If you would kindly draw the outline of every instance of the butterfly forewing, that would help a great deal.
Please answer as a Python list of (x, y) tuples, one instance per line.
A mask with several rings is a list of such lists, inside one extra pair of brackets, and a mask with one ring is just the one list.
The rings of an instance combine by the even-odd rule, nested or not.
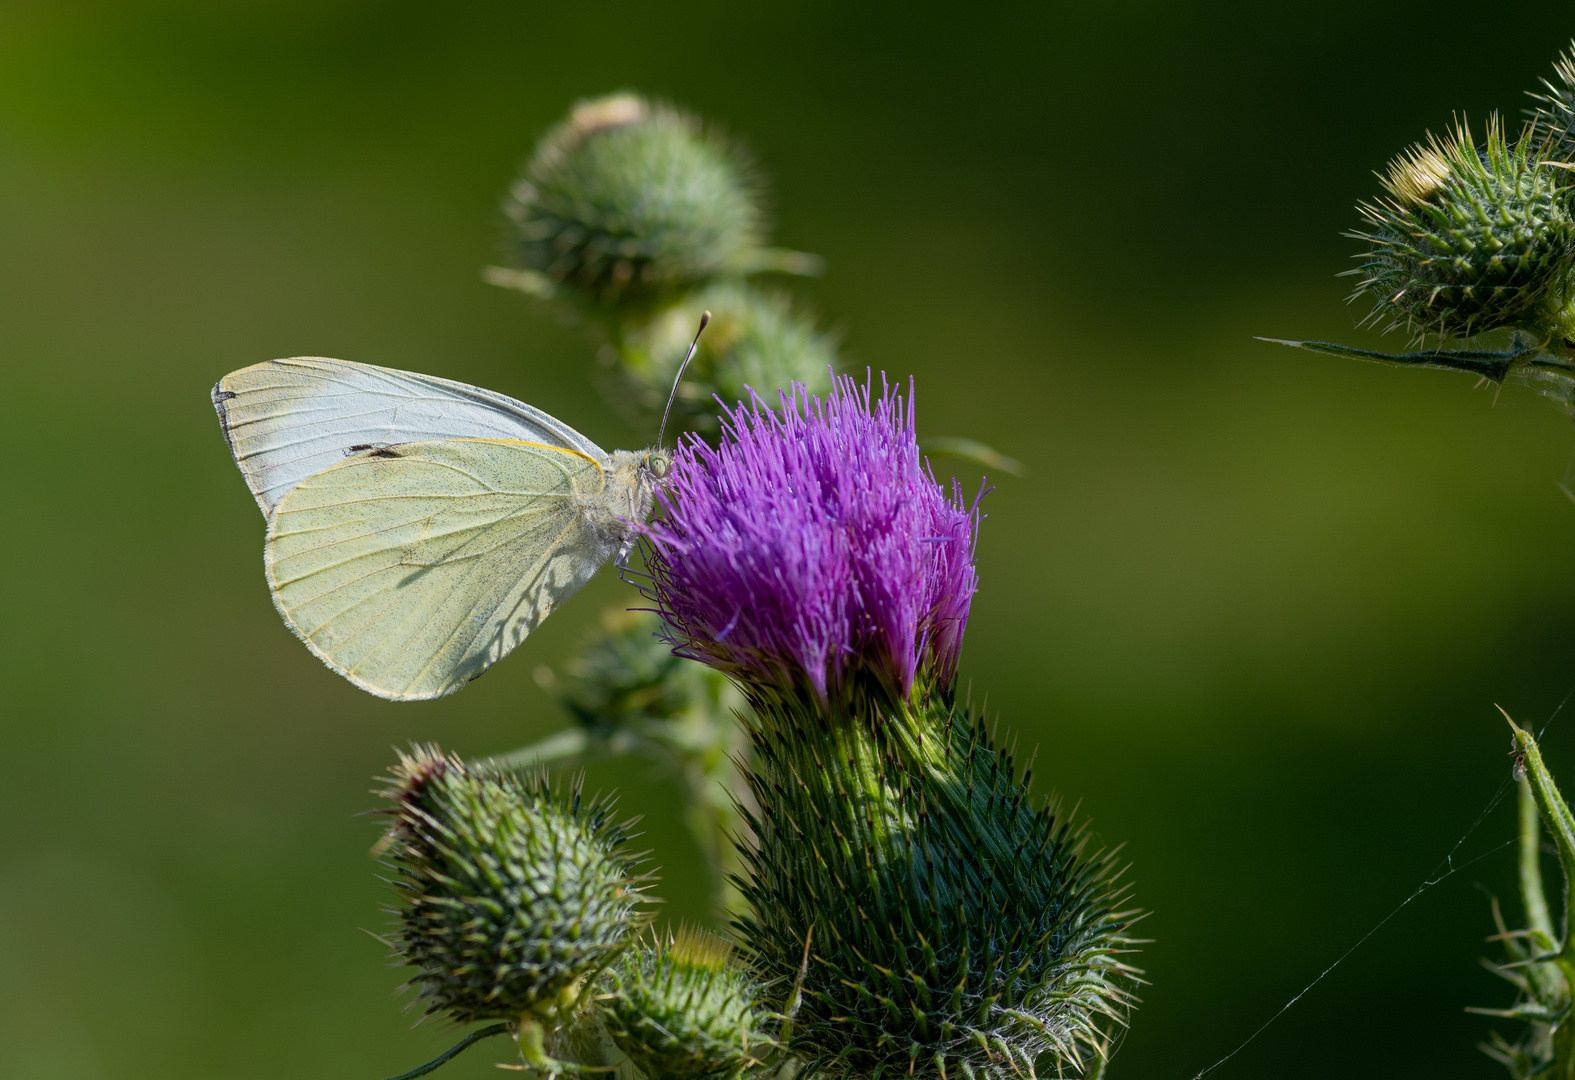
[(232, 452), (262, 510), (268, 515), (289, 490), (309, 477), (340, 462), (350, 452), (415, 441), (471, 437), (523, 440), (578, 452), (605, 464), (608, 455), (592, 442), (549, 414), (501, 394), (432, 376), (326, 358), (302, 357), (264, 362), (229, 374), (213, 390), (213, 401)]
[(587, 522), (580, 503), (604, 488), (602, 465), (583, 453), (524, 442), (488, 439), (443, 439), (358, 452), (302, 480), (278, 500), (268, 528), (267, 569), (276, 604), (287, 622), (330, 667), (380, 697), (409, 700), (440, 696), (458, 690), (514, 648), (557, 606), (584, 585), (610, 555), (607, 542)]

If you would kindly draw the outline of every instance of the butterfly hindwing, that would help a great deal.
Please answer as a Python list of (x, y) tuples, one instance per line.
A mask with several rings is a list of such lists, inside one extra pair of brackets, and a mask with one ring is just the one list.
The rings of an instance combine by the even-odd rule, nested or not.
[(266, 553), (268, 578), (278, 609), (292, 628), (327, 665), (363, 688), (387, 699), (410, 700), (441, 696), (462, 688), (516, 646), (558, 605), (584, 585), (610, 555), (609, 541), (589, 525), (581, 506), (605, 486), (603, 467), (587, 454), (522, 441), (468, 438), (405, 443), (357, 453), (303, 479), (280, 498), (270, 519)]

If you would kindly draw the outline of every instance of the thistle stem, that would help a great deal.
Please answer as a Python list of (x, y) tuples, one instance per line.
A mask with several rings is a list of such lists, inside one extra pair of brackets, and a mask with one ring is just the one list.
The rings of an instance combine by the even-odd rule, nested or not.
[[(1554, 839), (1566, 882), (1575, 881), (1575, 816), (1560, 793), (1542, 758), (1535, 737), (1510, 720), (1514, 735), (1515, 751), (1523, 759), (1527, 780), (1544, 825)], [(1575, 970), (1575, 943), (1567, 938), (1560, 944), (1558, 962), (1568, 978)], [(1569, 908), (1575, 905), (1575, 895), (1566, 890), (1565, 930), (1571, 925)], [(1525, 872), (1524, 836), (1522, 842), (1522, 872)]]
[(412, 1080), (432, 1072), (477, 1042), (487, 1038), (511, 1032), (513, 1028), (512, 1024), (505, 1022), (495, 1024), (472, 1033), (438, 1057), (414, 1069), (387, 1080)]
[[(1567, 932), (1572, 924), (1571, 909), (1575, 907), (1575, 896), (1569, 886), (1575, 879), (1575, 816), (1560, 793), (1541, 756), (1539, 747), (1531, 733), (1521, 728), (1505, 713), (1513, 732), (1514, 752), (1518, 761), (1523, 763), (1526, 776), (1525, 785), (1529, 789), (1544, 826), (1554, 839), (1565, 879), (1565, 939), (1561, 942), (1550, 933), (1547, 940), (1554, 945), (1557, 954), (1550, 958), (1564, 977), (1566, 986), (1575, 986), (1575, 942)], [(1566, 1016), (1555, 1024), (1553, 1032), (1554, 1066), (1548, 1075), (1556, 1080), (1575, 1080), (1575, 1027)], [(1522, 826), (1521, 868), (1523, 889), (1527, 883), (1528, 842), (1524, 816)], [(1551, 922), (1544, 901), (1543, 918), (1551, 930)], [(1527, 899), (1528, 918), (1532, 918), (1532, 901)], [(1532, 871), (1540, 881), (1540, 864)], [(1534, 858), (1537, 845), (1534, 839), (1530, 844)]]
[(1548, 943), (1557, 941), (1553, 927), (1541, 871), (1541, 833), (1538, 807), (1529, 779), (1518, 780), (1520, 823), (1519, 870), (1522, 901), (1529, 928), (1545, 936)]

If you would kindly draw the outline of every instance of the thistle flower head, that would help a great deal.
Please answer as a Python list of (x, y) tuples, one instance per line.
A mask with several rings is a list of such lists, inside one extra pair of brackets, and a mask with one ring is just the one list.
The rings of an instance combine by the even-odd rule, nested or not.
[(599, 999), (608, 1030), (615, 1042), (648, 1077), (690, 1080), (735, 1074), (756, 1062), (771, 1042), (764, 1030), (765, 1014), (757, 1006), (758, 992), (748, 974), (729, 962), (730, 943), (709, 933), (686, 927), (663, 940), (626, 952), (608, 972), (609, 991)]
[(807, 687), (822, 701), (864, 674), (905, 699), (920, 674), (944, 691), (953, 681), (976, 576), (973, 560), (978, 505), (966, 505), (954, 481), (950, 494), (930, 475), (916, 443), (911, 383), (908, 398), (885, 385), (880, 395), (843, 377), (823, 399), (799, 385), (779, 395), (779, 409), (768, 409), (757, 399), (725, 411), (719, 445), (714, 449), (691, 437), (676, 452), (670, 487), (661, 495), (666, 515), (648, 527), (656, 599), (673, 635), (684, 650), (758, 691), (790, 692)]
[(1360, 207), (1368, 228), (1349, 234), (1368, 243), (1355, 295), (1369, 297), (1374, 305), (1368, 320), (1406, 329), (1416, 337), (1467, 337), (1503, 328), (1520, 328), (1543, 340), (1565, 333), (1575, 265), (1575, 223), (1569, 203), (1569, 171), (1549, 165), (1537, 138), (1530, 132), (1510, 144), (1497, 117), (1490, 120), (1486, 141), (1478, 147), (1464, 122), (1445, 138), (1432, 137), (1396, 158), (1383, 181), (1387, 196)]
[(447, 1013), (453, 1020), (517, 1019), (522, 1012), (552, 1008), (583, 979), (611, 961), (644, 922), (636, 909), (645, 880), (619, 848), (627, 831), (613, 821), (608, 803), (583, 801), (577, 787), (564, 796), (551, 789), (544, 775), (528, 777), (469, 764), (434, 747), (417, 747), (395, 766), (383, 795), (392, 803), (387, 859), (397, 896), (395, 946), (398, 958), (418, 969), (411, 979), (430, 1013)]
[(531, 290), (547, 296), (566, 292), (598, 304), (617, 305), (657, 298), (747, 266), (763, 237), (764, 218), (755, 184), (736, 153), (684, 112), (625, 93), (581, 102), (541, 142), (505, 201), (504, 210), (514, 227), (510, 241), (516, 265), (535, 283)]

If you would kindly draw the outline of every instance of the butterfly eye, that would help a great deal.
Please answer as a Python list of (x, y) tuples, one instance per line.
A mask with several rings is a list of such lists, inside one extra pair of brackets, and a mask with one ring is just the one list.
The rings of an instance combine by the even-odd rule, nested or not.
[(665, 479), (670, 471), (670, 461), (665, 454), (659, 455), (653, 454), (646, 457), (645, 464), (649, 472), (657, 479)]

